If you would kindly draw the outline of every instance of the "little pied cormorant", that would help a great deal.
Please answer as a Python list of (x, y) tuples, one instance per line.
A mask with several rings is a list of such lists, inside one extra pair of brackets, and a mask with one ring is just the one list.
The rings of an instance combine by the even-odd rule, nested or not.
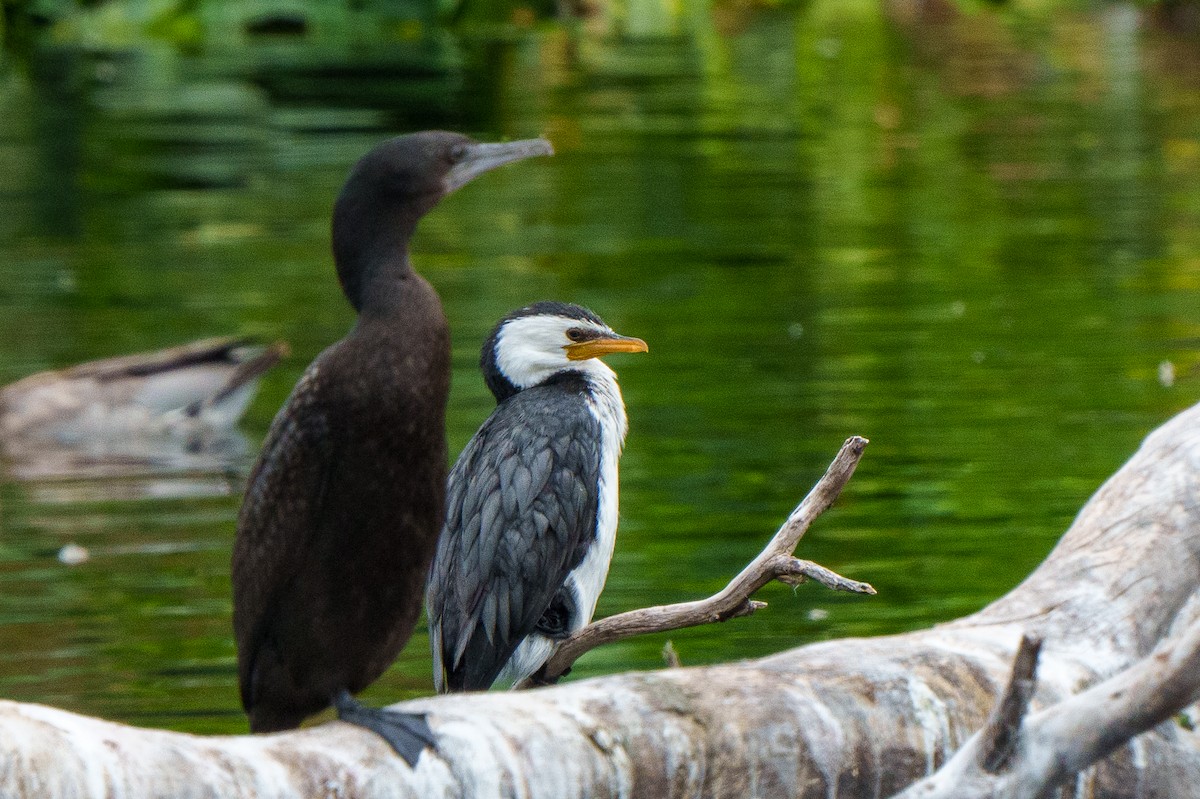
[(614, 546), (617, 526), (618, 460), (627, 430), (625, 410), (614, 372), (597, 358), (608, 353), (647, 351), (645, 341), (618, 335), (593, 313), (576, 305), (543, 301), (508, 314), (494, 329), (482, 349), (481, 368), (498, 405), (464, 449), (448, 479), (446, 522), (433, 563), (427, 593), (435, 685), (439, 692), (487, 689), (494, 684), (514, 684), (536, 672), (552, 654), (558, 642), (589, 623), (605, 581)]
[(334, 704), (340, 718), (380, 733), (411, 766), (434, 738), (423, 716), (366, 708), (351, 697), (379, 677), (409, 639), (419, 615), (422, 591), (443, 518), (447, 451), (444, 418), (450, 378), (450, 346), (447, 325), (436, 290), (409, 266), (409, 241), (420, 219), (445, 196), (478, 175), (502, 164), (553, 151), (544, 139), (485, 145), (453, 132), (426, 132), (390, 139), (369, 152), (353, 168), (334, 206), (333, 251), (341, 287), (359, 316), (355, 327), (313, 361), (276, 417), (249, 480), (233, 551), (232, 576), (240, 690), (253, 732), (293, 729), (306, 717)]

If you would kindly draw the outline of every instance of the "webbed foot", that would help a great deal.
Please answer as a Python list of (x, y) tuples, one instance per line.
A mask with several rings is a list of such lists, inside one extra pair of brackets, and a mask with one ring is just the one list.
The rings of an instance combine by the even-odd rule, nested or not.
[(405, 713), (364, 706), (353, 697), (347, 690), (343, 689), (334, 698), (333, 703), (340, 720), (368, 729), (383, 738), (411, 767), (415, 767), (422, 751), (426, 748), (436, 749), (436, 739), (432, 730), (428, 725), (424, 714)]

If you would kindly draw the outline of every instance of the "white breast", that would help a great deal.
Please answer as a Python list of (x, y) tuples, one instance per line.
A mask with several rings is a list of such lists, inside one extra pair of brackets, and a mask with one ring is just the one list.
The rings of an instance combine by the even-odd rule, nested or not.
[(627, 420), (623, 403), (614, 375), (610, 374), (591, 376), (593, 392), (589, 408), (600, 424), (603, 440), (598, 490), (597, 523), (597, 540), (589, 549), (582, 562), (567, 578), (575, 583), (580, 610), (571, 626), (572, 631), (580, 629), (590, 621), (605, 583), (614, 549), (618, 522), (618, 462), (627, 430)]

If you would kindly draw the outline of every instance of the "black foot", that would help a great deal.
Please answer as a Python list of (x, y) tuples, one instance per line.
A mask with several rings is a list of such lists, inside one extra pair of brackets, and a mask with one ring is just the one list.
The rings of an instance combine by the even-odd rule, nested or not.
[(410, 767), (415, 767), (421, 753), (425, 748), (436, 749), (436, 739), (423, 714), (410, 714), (363, 706), (344, 689), (335, 697), (333, 702), (340, 720), (368, 729), (385, 739)]

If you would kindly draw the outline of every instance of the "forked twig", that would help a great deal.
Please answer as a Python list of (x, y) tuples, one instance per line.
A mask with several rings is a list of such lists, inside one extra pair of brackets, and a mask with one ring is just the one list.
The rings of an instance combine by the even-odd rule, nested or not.
[(834, 590), (876, 594), (875, 589), (867, 583), (850, 580), (816, 563), (795, 558), (793, 552), (813, 521), (831, 506), (850, 479), (869, 441), (855, 435), (846, 441), (826, 472), (780, 528), (760, 554), (717, 594), (703, 600), (633, 610), (593, 622), (566, 639), (537, 674), (525, 681), (520, 687), (556, 682), (580, 656), (598, 646), (642, 634), (667, 631), (728, 620), (750, 614), (767, 604), (750, 599), (755, 592), (775, 579), (792, 585), (811, 580)]

